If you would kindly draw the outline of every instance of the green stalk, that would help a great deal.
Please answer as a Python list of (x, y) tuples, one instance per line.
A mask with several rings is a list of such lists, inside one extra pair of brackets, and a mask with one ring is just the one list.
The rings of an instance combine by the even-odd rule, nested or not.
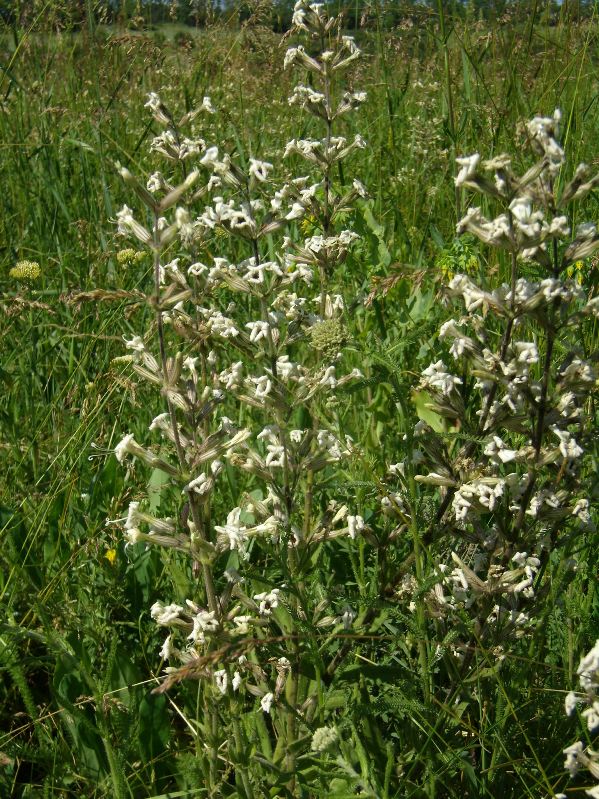
[[(448, 118), (448, 128), (452, 142), (451, 148), (452, 152), (452, 161), (455, 165), (456, 147), (456, 131), (454, 106), (448, 43), (448, 36), (446, 32), (444, 4), (442, 0), (437, 0), (437, 6), (439, 17), (440, 33), (443, 49), (443, 53), (445, 84)], [(454, 190), (456, 217), (456, 221), (460, 219), (461, 215), (461, 195), (457, 185)]]
[[(156, 316), (162, 372), (164, 382), (166, 385), (168, 371), (164, 328), (160, 303), (160, 234), (158, 228), (158, 212), (154, 210), (154, 273)], [(208, 607), (217, 617), (220, 613), (220, 606), (216, 594), (211, 567), (203, 561), (201, 566)], [(175, 446), (180, 466), (183, 471), (188, 471), (187, 460), (180, 439), (176, 412), (170, 399), (166, 397), (167, 405), (174, 437)], [(196, 533), (203, 542), (207, 540), (204, 531), (197, 502), (192, 492), (187, 493), (191, 516), (196, 529)]]
[(236, 763), (236, 770), (240, 775), (246, 799), (253, 799), (253, 792), (249, 777), (249, 773), (247, 768), (243, 761), (245, 749), (242, 730), (240, 725), (238, 712), (236, 706), (233, 709), (233, 728), (235, 745)]
[[(418, 639), (418, 658), (420, 670), (420, 677), (425, 705), (429, 703), (432, 689), (429, 671), (429, 657), (428, 652), (429, 646), (427, 634), (426, 613), (423, 597), (416, 600), (416, 613), (417, 625), (420, 633)], [(411, 465), (408, 471), (408, 486), (411, 500), (410, 517), (410, 529), (414, 551), (414, 562), (417, 581), (419, 585), (423, 584), (425, 577), (425, 560), (417, 517), (416, 486)], [(411, 449), (411, 441), (409, 440), (408, 444)]]

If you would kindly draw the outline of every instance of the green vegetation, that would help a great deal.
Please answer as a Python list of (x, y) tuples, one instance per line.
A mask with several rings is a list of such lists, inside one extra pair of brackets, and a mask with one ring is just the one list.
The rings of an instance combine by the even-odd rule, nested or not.
[[(115, 219), (124, 202), (137, 209), (135, 194), (119, 177), (117, 163), (146, 180), (156, 167), (148, 145), (161, 128), (144, 107), (148, 92), (157, 92), (177, 118), (197, 107), (208, 94), (219, 113), (202, 120), (202, 137), (245, 162), (250, 155), (275, 164), (281, 179), (302, 167), (280, 156), (287, 141), (317, 135), (317, 125), (286, 102), (297, 80), (282, 67), (287, 44), (260, 5), (202, 20), (202, 27), (99, 24), (95, 14), (82, 14), (62, 32), (47, 23), (42, 3), (34, 19), (8, 20), (0, 38), (0, 320), (0, 381), (0, 796), (26, 797), (374, 796), (423, 798), (584, 796), (585, 776), (568, 784), (561, 751), (580, 734), (563, 712), (564, 693), (575, 686), (577, 663), (598, 637), (597, 533), (583, 531), (567, 551), (579, 564), (568, 576), (562, 555), (543, 563), (545, 607), (533, 634), (511, 642), (501, 653), (480, 646), (466, 678), (444, 666), (457, 631), (448, 626), (441, 641), (434, 620), (425, 619), (424, 595), (436, 584), (430, 566), (435, 557), (451, 563), (452, 545), (435, 541), (435, 495), (411, 481), (410, 494), (423, 529), (433, 527), (432, 542), (420, 540), (417, 524), (395, 536), (380, 523), (376, 502), (387, 467), (403, 459), (418, 418), (459, 437), (418, 386), (420, 373), (438, 357), (438, 327), (452, 315), (442, 303), (445, 282), (459, 272), (494, 286), (510, 277), (510, 258), (455, 230), (471, 199), (491, 216), (491, 200), (471, 198), (455, 188), (455, 156), (512, 154), (518, 174), (529, 165), (520, 147), (529, 118), (562, 110), (562, 136), (570, 171), (582, 160), (599, 170), (599, 22), (588, 7), (581, 19), (540, 3), (505, 11), (502, 22), (482, 20), (473, 3), (453, 14), (442, 4), (410, 6), (404, 17), (391, 19), (376, 5), (353, 5), (347, 17), (366, 56), (349, 72), (350, 89), (368, 92), (368, 102), (342, 123), (348, 141), (359, 133), (369, 143), (331, 176), (342, 186), (357, 176), (371, 194), (339, 220), (362, 239), (331, 279), (329, 292), (344, 294), (347, 311), (342, 325), (330, 319), (313, 326), (310, 346), (315, 363), (344, 348), (343, 374), (359, 366), (365, 379), (339, 393), (339, 416), (360, 454), (334, 473), (326, 489), (351, 507), (364, 507), (376, 540), (322, 550), (313, 569), (330, 577), (334, 615), (342, 614), (345, 588), (356, 598), (357, 628), (304, 626), (292, 628), (309, 643), (300, 668), (308, 686), (322, 662), (320, 642), (334, 668), (322, 680), (316, 738), (296, 736), (294, 751), (277, 760), (270, 717), (254, 710), (242, 716), (254, 794), (224, 752), (215, 777), (208, 752), (232, 714), (207, 714), (202, 680), (186, 680), (166, 693), (151, 693), (163, 675), (159, 653), (164, 637), (149, 616), (155, 601), (182, 603), (197, 592), (198, 567), (175, 552), (126, 545), (121, 528), (105, 522), (124, 517), (128, 504), (150, 493), (152, 514), (178, 517), (180, 499), (161, 471), (126, 470), (114, 457), (114, 447), (127, 431), (142, 439), (152, 419), (165, 410), (163, 398), (123, 361), (124, 340), (153, 327), (151, 254), (118, 236)], [(595, 405), (589, 400), (584, 480), (591, 505), (597, 498)], [(230, 469), (211, 500), (214, 524), (222, 524), (243, 490)], [(599, 280), (593, 255), (572, 263), (570, 271), (593, 297)], [(573, 223), (599, 220), (597, 190), (573, 208)], [(402, 602), (402, 578), (415, 562), (417, 613)], [(585, 354), (597, 352), (597, 325), (579, 328)], [(305, 215), (296, 228), (305, 237), (323, 232), (318, 220)], [(206, 261), (223, 253), (216, 233), (202, 251)], [(225, 243), (230, 261), (249, 257), (241, 244)], [(280, 582), (285, 566), (269, 560), (270, 571)], [(275, 585), (257, 573), (255, 592)], [(465, 560), (469, 542), (459, 541), (459, 555)], [(540, 279), (540, 269), (528, 264), (531, 279)]]

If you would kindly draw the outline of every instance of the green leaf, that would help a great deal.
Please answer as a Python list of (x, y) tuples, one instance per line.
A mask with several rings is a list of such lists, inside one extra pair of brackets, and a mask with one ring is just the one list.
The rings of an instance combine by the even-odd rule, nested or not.
[(398, 679), (406, 677), (407, 669), (397, 666), (360, 663), (348, 667), (336, 673), (334, 680), (336, 685), (342, 685), (345, 683), (359, 683), (361, 677), (379, 682), (394, 684)]
[(167, 711), (167, 698), (163, 695), (146, 694), (142, 699), (138, 707), (139, 730), (138, 736), (140, 752), (144, 760), (149, 762), (162, 754), (166, 749), (171, 734), (169, 717)]

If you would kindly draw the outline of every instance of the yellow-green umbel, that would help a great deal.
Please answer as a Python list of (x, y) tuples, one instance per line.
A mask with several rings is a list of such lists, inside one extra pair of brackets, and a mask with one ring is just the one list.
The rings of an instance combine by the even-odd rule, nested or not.
[(347, 331), (339, 319), (326, 319), (313, 325), (310, 331), (311, 335), (311, 342), (314, 348), (322, 353), (327, 359), (334, 358), (343, 347), (347, 340)]
[(124, 266), (132, 266), (142, 262), (146, 257), (146, 253), (142, 251), (137, 251), (132, 248), (127, 248), (116, 252), (116, 258), (118, 263)]
[(22, 282), (32, 282), (40, 278), (41, 274), (41, 269), (39, 263), (27, 260), (23, 260), (18, 262), (15, 266), (10, 269), (9, 274), (10, 277)]

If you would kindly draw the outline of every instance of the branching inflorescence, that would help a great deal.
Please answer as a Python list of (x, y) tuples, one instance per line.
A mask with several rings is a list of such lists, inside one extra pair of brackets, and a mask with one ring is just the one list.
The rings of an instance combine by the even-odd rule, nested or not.
[[(359, 237), (337, 221), (367, 190), (355, 179), (348, 187), (335, 184), (335, 166), (366, 144), (358, 135), (350, 142), (337, 132), (338, 121), (365, 101), (366, 93), (343, 91), (343, 73), (361, 55), (352, 38), (339, 35), (340, 19), (329, 17), (320, 4), (297, 3), (293, 26), (321, 51), (313, 56), (301, 44), (288, 50), (284, 65), (309, 72), (314, 89), (298, 84), (289, 100), (311, 114), (324, 131), (320, 138), (290, 141), (283, 156), (308, 168), (278, 187), (272, 162), (228, 152), (184, 132), (204, 113), (216, 113), (208, 97), (197, 112), (186, 114), (177, 124), (156, 93), (150, 94), (147, 105), (162, 130), (150, 148), (168, 160), (181, 182), (156, 171), (144, 186), (125, 169), (120, 172), (150, 213), (151, 225), (141, 224), (126, 205), (118, 215), (119, 232), (136, 238), (153, 254), (156, 343), (141, 334), (126, 342), (132, 369), (159, 392), (167, 408), (149, 424), (156, 442), (145, 447), (127, 433), (114, 450), (119, 462), (133, 458), (167, 474), (180, 493), (185, 513), (173, 507), (173, 518), (157, 518), (138, 501), (132, 502), (123, 523), (128, 543), (168, 547), (188, 555), (199, 578), (197, 594), (182, 604), (156, 602), (150, 611), (154, 621), (168, 632), (160, 656), (171, 664), (166, 686), (186, 676), (203, 676), (207, 706), (229, 700), (232, 712), (231, 757), (239, 762), (245, 745), (237, 714), (244, 701), (271, 715), (290, 769), (299, 724), (309, 724), (314, 712), (314, 695), (298, 685), (299, 646), (296, 623), (349, 629), (356, 614), (348, 607), (325, 612), (330, 603), (307, 593), (303, 581), (317, 546), (339, 537), (354, 539), (368, 531), (359, 513), (327, 496), (326, 484), (332, 466), (352, 456), (352, 440), (341, 432), (337, 414), (326, 401), (343, 385), (362, 376), (357, 369), (343, 373), (344, 299), (328, 291), (329, 278), (343, 262)], [(238, 491), (238, 503), (222, 518), (215, 518), (213, 500), (220, 484), (231, 471), (247, 490)], [(267, 562), (280, 563), (281, 583), (267, 585), (261, 577)], [(314, 235), (297, 239), (298, 222), (309, 215)], [(267, 658), (263, 649), (273, 639), (286, 654)], [(233, 245), (246, 256), (232, 263), (227, 256), (227, 246)], [(229, 737), (226, 729), (213, 740), (213, 767), (216, 748)], [(246, 795), (251, 795), (247, 774), (241, 769)]]
[[(542, 578), (553, 552), (573, 553), (579, 532), (594, 529), (590, 511), (589, 488), (581, 478), (586, 446), (592, 434), (591, 415), (597, 376), (594, 354), (587, 349), (584, 331), (597, 319), (599, 303), (565, 273), (571, 264), (589, 255), (599, 244), (599, 235), (593, 223), (579, 224), (572, 236), (567, 210), (572, 203), (583, 198), (599, 181), (584, 164), (578, 167), (569, 183), (559, 180), (566, 156), (559, 142), (559, 111), (551, 118), (534, 118), (527, 126), (528, 142), (537, 160), (523, 175), (516, 175), (506, 154), (483, 162), (478, 154), (458, 159), (457, 186), (477, 192), (502, 207), (496, 219), (486, 219), (479, 207), (471, 207), (458, 225), (458, 233), (468, 232), (490, 246), (507, 254), (510, 280), (497, 286), (478, 285), (471, 277), (458, 273), (448, 285), (449, 297), (459, 299), (464, 311), (443, 323), (439, 331), (440, 342), (448, 345), (448, 353), (423, 371), (419, 389), (429, 395), (428, 409), (439, 422), (436, 430), (422, 421), (416, 427), (412, 456), (394, 468), (401, 478), (411, 469), (417, 482), (440, 492), (438, 511), (426, 539), (450, 542), (451, 560), (437, 563), (438, 581), (426, 599), (429, 613), (439, 620), (466, 621), (470, 635), (501, 657), (511, 637), (531, 632), (542, 618), (541, 606), (548, 587)], [(472, 653), (470, 640), (453, 653), (468, 664)], [(563, 565), (575, 568), (575, 562), (567, 557)]]

